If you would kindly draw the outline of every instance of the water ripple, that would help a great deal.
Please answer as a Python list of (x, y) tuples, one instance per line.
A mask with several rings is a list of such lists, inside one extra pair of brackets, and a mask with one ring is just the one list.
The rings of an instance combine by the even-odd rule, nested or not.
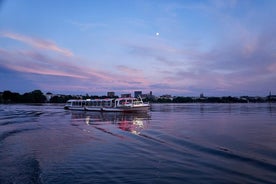
[(17, 129), (9, 131), (4, 132), (0, 134), (0, 142), (4, 141), (5, 139), (11, 136), (12, 136), (22, 133), (29, 131), (34, 131), (40, 129), (38, 128), (25, 128), (23, 129)]
[(52, 105), (48, 104), (33, 106), (35, 105), (0, 105), (0, 183), (124, 183), (272, 183), (276, 183), (276, 161), (274, 144), (276, 127), (275, 121), (276, 111), (275, 104), (152, 104), (152, 111), (147, 114), (134, 114), (69, 111), (63, 110), (62, 105)]

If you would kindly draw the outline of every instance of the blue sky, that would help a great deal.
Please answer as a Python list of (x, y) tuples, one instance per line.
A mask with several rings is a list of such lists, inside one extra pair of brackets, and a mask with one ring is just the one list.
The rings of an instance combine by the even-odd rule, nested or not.
[(131, 93), (136, 90), (142, 90), (145, 94), (152, 90), (155, 95), (167, 94), (187, 96), (197, 96), (203, 92), (206, 96), (243, 95), (266, 95), (271, 91), (276, 94), (276, 36), (276, 1), (270, 0), (263, 1), (245, 0), (217, 0), (201, 1), (145, 0), (119, 1), (109, 0), (94, 1), (86, 0), (76, 1), (54, 0), (31, 0), (17, 1), (5, 0), (0, 2), (0, 91), (8, 90), (20, 92), (26, 92), (36, 89), (40, 89), (45, 92), (72, 94), (95, 94), (102, 95), (109, 91), (115, 91), (118, 95), (122, 93)]

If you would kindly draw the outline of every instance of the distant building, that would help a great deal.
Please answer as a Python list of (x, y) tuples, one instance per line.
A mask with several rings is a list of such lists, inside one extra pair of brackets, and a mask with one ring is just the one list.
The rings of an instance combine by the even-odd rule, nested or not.
[(147, 94), (147, 98), (154, 100), (156, 98), (153, 94), (151, 90), (149, 94)]
[(148, 100), (156, 100), (156, 98), (153, 94), (151, 90), (150, 93), (145, 94), (141, 94), (140, 96), (143, 100), (147, 99)]
[(158, 98), (162, 99), (173, 100), (173, 97), (171, 95), (167, 94), (161, 96)]
[(121, 98), (127, 98), (131, 97), (131, 96), (130, 92), (129, 94), (121, 94)]
[(134, 91), (134, 97), (137, 98), (140, 96), (141, 98), (142, 94), (142, 91)]
[(209, 98), (205, 97), (203, 93), (202, 92), (199, 97), (199, 100), (205, 100)]
[(46, 96), (46, 99), (48, 103), (53, 96), (54, 96), (51, 92), (47, 92), (45, 96)]
[(115, 96), (115, 92), (107, 92), (107, 97), (114, 97)]
[(205, 98), (203, 93), (201, 93), (200, 96), (200, 98)]

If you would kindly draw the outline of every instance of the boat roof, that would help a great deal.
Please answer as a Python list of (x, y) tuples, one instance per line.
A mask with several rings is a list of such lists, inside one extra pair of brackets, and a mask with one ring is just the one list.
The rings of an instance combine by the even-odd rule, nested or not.
[(109, 101), (113, 100), (113, 98), (110, 98), (106, 99), (72, 99), (68, 100), (68, 102), (79, 101)]
[(123, 98), (118, 98), (115, 100), (137, 100), (137, 98), (131, 97), (127, 97)]
[(117, 99), (112, 98), (98, 99), (71, 99), (67, 101), (70, 102), (79, 101), (83, 102), (86, 101), (84, 102), (89, 101), (110, 101), (115, 100), (119, 101), (124, 100), (137, 100), (137, 98), (131, 97), (127, 97), (123, 98), (115, 98)]

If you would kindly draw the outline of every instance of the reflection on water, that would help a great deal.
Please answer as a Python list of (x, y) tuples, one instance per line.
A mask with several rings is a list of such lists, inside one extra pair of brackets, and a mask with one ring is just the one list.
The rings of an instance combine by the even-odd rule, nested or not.
[(72, 121), (73, 123), (77, 123), (82, 122), (88, 125), (95, 127), (103, 125), (105, 123), (109, 123), (116, 126), (117, 127), (122, 130), (130, 132), (134, 134), (139, 134), (145, 129), (148, 127), (150, 119), (150, 115), (147, 113), (132, 113), (110, 112), (91, 112), (75, 111), (71, 111), (71, 115)]
[(37, 106), (19, 104), (15, 105), (0, 105), (0, 184), (21, 183), (65, 184), (85, 183), (189, 183), (276, 183), (276, 149), (275, 145), (276, 135), (276, 104), (152, 104), (149, 114), (123, 113), (111, 113), (72, 111), (65, 111), (62, 105), (54, 105), (46, 104)]

